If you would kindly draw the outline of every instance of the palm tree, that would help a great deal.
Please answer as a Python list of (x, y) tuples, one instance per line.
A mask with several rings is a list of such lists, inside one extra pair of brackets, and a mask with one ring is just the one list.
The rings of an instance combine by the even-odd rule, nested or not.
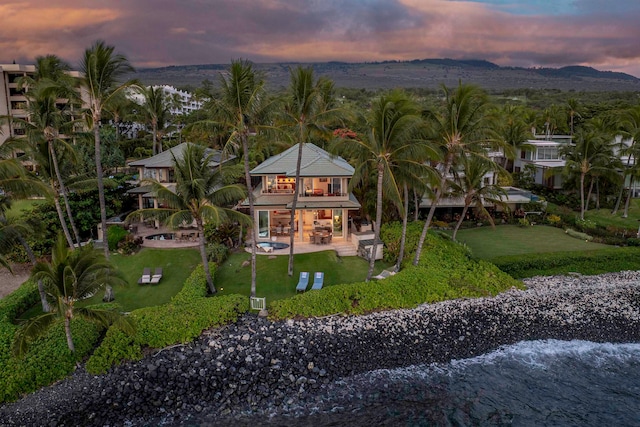
[[(231, 64), (229, 74), (221, 76), (221, 97), (212, 101), (214, 124), (227, 132), (228, 136), (224, 151), (241, 151), (243, 156), (245, 180), (251, 220), (255, 218), (253, 187), (251, 182), (250, 169), (250, 147), (263, 123), (267, 123), (265, 119), (269, 112), (270, 104), (267, 100), (264, 85), (264, 81), (254, 70), (251, 62), (240, 60), (234, 60)], [(255, 297), (256, 291), (256, 244), (251, 244), (251, 297)], [(251, 240), (255, 243), (257, 239), (257, 227), (253, 226)]]
[(76, 302), (92, 295), (106, 285), (127, 284), (125, 280), (101, 253), (88, 246), (73, 250), (66, 247), (63, 236), (59, 236), (52, 250), (51, 262), (39, 262), (32, 271), (32, 279), (41, 280), (44, 284), (52, 311), (33, 318), (22, 325), (15, 335), (12, 347), (14, 354), (20, 355), (25, 353), (31, 340), (42, 334), (57, 321), (63, 321), (68, 348), (71, 352), (75, 352), (71, 328), (71, 320), (77, 316), (105, 326), (115, 324), (129, 332), (133, 332), (134, 328), (132, 321), (114, 310), (75, 306)]
[(575, 145), (567, 146), (564, 151), (566, 157), (565, 172), (568, 174), (576, 174), (579, 178), (579, 188), (581, 205), (580, 208), (580, 219), (584, 221), (584, 213), (586, 209), (587, 201), (585, 199), (585, 181), (587, 176), (595, 170), (603, 168), (610, 164), (613, 157), (613, 148), (606, 135), (592, 131), (582, 130), (576, 134)]
[(56, 83), (46, 79), (42, 79), (31, 86), (27, 94), (29, 119), (22, 122), (30, 145), (30, 150), (33, 160), (38, 163), (42, 172), (41, 177), (47, 180), (53, 192), (55, 205), (64, 234), (69, 244), (70, 248), (74, 248), (74, 241), (68, 229), (58, 198), (62, 195), (68, 219), (72, 229), (76, 243), (80, 244), (80, 238), (69, 201), (67, 191), (60, 167), (57, 150), (64, 153), (64, 158), (72, 162), (75, 158), (75, 152), (65, 139), (60, 137), (60, 130), (65, 127), (70, 128), (73, 124), (66, 108), (68, 104), (59, 109), (57, 100), (63, 92), (68, 92), (68, 90)]
[(403, 207), (394, 171), (402, 163), (409, 166), (420, 167), (428, 158), (427, 146), (420, 143), (419, 136), (424, 124), (417, 104), (403, 92), (395, 91), (383, 96), (374, 102), (371, 108), (368, 123), (369, 130), (363, 139), (349, 139), (339, 142), (341, 147), (335, 147), (348, 153), (357, 160), (356, 169), (350, 183), (351, 188), (367, 177), (371, 166), (377, 175), (376, 215), (373, 246), (369, 261), (369, 267), (366, 279), (368, 282), (373, 275), (382, 219), (383, 195), (397, 206)]
[(225, 206), (231, 206), (247, 196), (243, 187), (238, 185), (230, 185), (222, 186), (220, 169), (211, 166), (215, 152), (207, 152), (204, 147), (193, 144), (188, 144), (182, 153), (173, 157), (176, 182), (175, 190), (169, 188), (154, 180), (145, 180), (145, 183), (150, 184), (158, 200), (167, 206), (156, 209), (146, 209), (135, 212), (131, 215), (164, 217), (170, 226), (177, 228), (181, 225), (195, 222), (198, 230), (200, 251), (209, 289), (213, 295), (216, 291), (209, 267), (206, 249), (206, 238), (204, 232), (204, 224), (209, 223), (217, 226), (230, 221), (238, 221), (246, 224), (250, 224), (250, 218)]
[[(333, 82), (321, 78), (314, 82), (313, 68), (304, 68), (300, 66), (290, 71), (291, 80), (287, 100), (279, 125), (286, 130), (298, 145), (298, 152), (295, 176), (295, 189), (292, 202), (290, 224), (295, 229), (294, 222), (299, 193), (301, 187), (300, 180), (300, 173), (303, 149), (303, 145), (314, 135), (327, 138), (330, 134), (325, 125), (336, 121), (341, 110), (331, 106), (331, 99), (333, 92)], [(294, 249), (295, 233), (290, 233), (290, 250), (288, 268), (288, 275), (293, 276), (294, 260)]]
[(487, 111), (490, 104), (487, 96), (479, 87), (471, 85), (464, 85), (460, 83), (454, 92), (443, 86), (445, 98), (441, 113), (430, 113), (429, 118), (432, 124), (433, 140), (439, 145), (443, 155), (439, 166), (440, 182), (433, 192), (434, 196), (431, 202), (431, 206), (420, 237), (413, 262), (414, 265), (418, 265), (425, 239), (439, 201), (443, 193), (447, 191), (447, 181), (452, 167), (461, 157), (469, 154), (483, 156), (485, 151), (486, 144), (493, 132), (493, 122), (487, 118)]
[(162, 87), (141, 87), (137, 86), (136, 90), (142, 97), (142, 101), (140, 115), (144, 121), (151, 124), (153, 141), (152, 146), (153, 156), (163, 151), (162, 146), (162, 141), (158, 139), (158, 134), (165, 126), (169, 113), (169, 104), (166, 98)]
[[(503, 168), (506, 168), (509, 159), (514, 160), (517, 156), (520, 150), (530, 148), (525, 142), (533, 136), (528, 125), (523, 118), (524, 114), (522, 107), (507, 104), (498, 112), (500, 119), (497, 131), (497, 136), (502, 142), (505, 148), (505, 156)], [(515, 161), (512, 167), (512, 172), (515, 172)]]
[(456, 240), (457, 233), (466, 215), (469, 208), (473, 205), (480, 214), (488, 219), (492, 226), (496, 226), (491, 216), (484, 206), (485, 201), (503, 205), (502, 196), (506, 196), (506, 190), (495, 184), (484, 184), (484, 178), (497, 170), (502, 171), (495, 163), (488, 159), (476, 156), (462, 156), (460, 164), (461, 172), (452, 183), (453, 194), (462, 196), (464, 199), (464, 205), (462, 213), (454, 228), (452, 239)]
[(82, 73), (81, 84), (88, 97), (88, 114), (89, 124), (94, 136), (94, 145), (98, 191), (101, 216), (101, 224), (103, 235), (103, 247), (105, 258), (109, 259), (109, 250), (106, 241), (107, 226), (106, 221), (106, 207), (101, 154), (100, 127), (103, 110), (117, 94), (132, 83), (117, 84), (119, 80), (127, 73), (135, 71), (124, 55), (114, 53), (115, 47), (106, 45), (104, 41), (98, 40), (91, 47), (85, 50), (80, 69)]
[(623, 194), (626, 180), (629, 179), (628, 190), (623, 216), (626, 218), (628, 214), (628, 210), (633, 184), (635, 180), (640, 174), (638, 170), (640, 167), (640, 162), (637, 161), (640, 156), (640, 145), (637, 144), (640, 139), (640, 105), (635, 105), (623, 111), (620, 121), (620, 125), (622, 137), (630, 139), (630, 143), (627, 147), (623, 139), (620, 144), (620, 154), (626, 157), (623, 167), (622, 179), (623, 183), (612, 214), (615, 214), (619, 207)]
[(581, 113), (580, 115), (581, 107), (579, 101), (574, 98), (569, 98), (567, 101), (567, 106), (570, 122), (570, 135), (574, 136), (574, 126), (576, 117), (582, 118)]

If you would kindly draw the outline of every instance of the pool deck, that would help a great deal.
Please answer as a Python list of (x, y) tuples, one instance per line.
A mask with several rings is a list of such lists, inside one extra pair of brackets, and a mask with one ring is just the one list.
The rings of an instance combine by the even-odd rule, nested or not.
[[(186, 232), (183, 230), (173, 230), (165, 226), (162, 226), (158, 228), (148, 227), (138, 223), (138, 230), (135, 236), (140, 236), (144, 238), (142, 248), (149, 248), (167, 249), (176, 248), (198, 248), (199, 243), (198, 239), (192, 240), (149, 240), (143, 237), (156, 234)], [(332, 243), (324, 244), (313, 244), (307, 241), (301, 242), (296, 240), (294, 244), (294, 254), (310, 253), (331, 250), (336, 251), (339, 256), (356, 256), (356, 250), (352, 243), (346, 240), (334, 239)], [(282, 249), (275, 249), (271, 252), (257, 251), (257, 255), (289, 255), (289, 247)], [(281, 236), (275, 241), (289, 244), (289, 236)], [(249, 246), (244, 249), (251, 253), (251, 247)], [(188, 231), (193, 232), (193, 230)]]

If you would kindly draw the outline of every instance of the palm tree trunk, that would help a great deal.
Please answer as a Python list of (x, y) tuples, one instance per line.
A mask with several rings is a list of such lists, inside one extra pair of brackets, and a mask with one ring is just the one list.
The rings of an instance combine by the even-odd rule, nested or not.
[(291, 229), (290, 236), (290, 251), (288, 263), (288, 275), (293, 277), (294, 261), (295, 220), (295, 212), (299, 195), (300, 187), (300, 174), (303, 145), (302, 138), (300, 138), (297, 160), (296, 167), (295, 186), (292, 204), (290, 219), (290, 225)]
[(596, 210), (600, 211), (599, 210), (600, 208), (600, 200), (599, 183), (599, 179), (597, 179), (596, 182)]
[(60, 221), (62, 229), (69, 246), (73, 250), (75, 247), (75, 245), (72, 238), (65, 220), (63, 212), (60, 204), (58, 191), (54, 196), (54, 205)]
[[(24, 237), (19, 233), (17, 237), (19, 242), (25, 250), (32, 266), (35, 266), (37, 262), (35, 255), (32, 249)], [(50, 312), (51, 308), (46, 298), (46, 294), (42, 280), (38, 280), (38, 291), (41, 299), (42, 311), (45, 313)]]
[(59, 165), (55, 151), (51, 140), (48, 141), (48, 146), (54, 169), (59, 186), (60, 190), (60, 194), (62, 195), (65, 205), (66, 212), (77, 244), (79, 245), (80, 243), (79, 233), (75, 224), (69, 201), (67, 196), (66, 189), (65, 185), (60, 172)]
[(106, 259), (109, 260), (109, 250), (107, 242), (107, 223), (106, 206), (104, 185), (103, 178), (103, 170), (101, 162), (101, 143), (99, 131), (100, 119), (100, 114), (95, 114), (93, 118), (94, 122), (94, 151), (95, 155), (97, 179), (99, 199), (101, 219), (102, 235), (103, 251)]
[(71, 333), (70, 322), (70, 318), (66, 316), (65, 317), (64, 322), (65, 336), (66, 334), (67, 343), (69, 350), (73, 353), (75, 352), (75, 348), (72, 337)]
[(420, 204), (419, 195), (417, 191), (415, 190), (413, 191), (414, 197), (414, 202), (415, 208), (414, 217), (414, 221), (418, 221), (419, 217), (419, 208)]
[(204, 232), (203, 223), (201, 219), (196, 219), (196, 221), (199, 237), (199, 248), (202, 261), (206, 277), (208, 287), (211, 294), (215, 294), (217, 291), (213, 282), (206, 251), (206, 244)]
[(629, 185), (627, 197), (625, 203), (624, 211), (622, 217), (627, 219), (628, 215), (628, 211), (630, 203), (631, 196), (633, 183), (634, 179), (633, 175), (631, 175)]
[(457, 233), (463, 221), (468, 210), (469, 205), (470, 204), (465, 201), (465, 205), (464, 207), (461, 215), (455, 226), (452, 237), (452, 240), (456, 241)]
[(585, 202), (585, 212), (588, 211), (594, 184), (594, 179), (595, 178), (591, 177), (590, 185)]
[(155, 157), (156, 154), (158, 154), (157, 147), (156, 125), (154, 124), (152, 124), (152, 153)]
[(406, 242), (406, 236), (408, 219), (409, 211), (409, 195), (408, 186), (405, 182), (403, 186), (404, 194), (404, 204), (405, 202), (404, 211), (403, 222), (401, 238), (398, 259), (396, 263), (395, 269), (396, 273), (400, 271), (402, 262), (403, 260)]
[(382, 203), (383, 191), (384, 165), (380, 162), (378, 165), (377, 194), (376, 213), (374, 236), (372, 251), (370, 255), (368, 273), (366, 279), (367, 282), (371, 280), (375, 266), (375, 260), (377, 252), (379, 238), (382, 218)]
[(445, 164), (439, 188), (436, 189), (432, 203), (420, 237), (413, 262), (413, 265), (417, 266), (419, 262), (422, 250), (430, 224), (434, 216), (436, 207), (439, 201), (444, 189), (447, 180), (446, 176), (451, 166), (453, 159), (451, 155), (449, 155)]
[(245, 177), (248, 194), (249, 208), (251, 220), (254, 221), (253, 227), (251, 227), (252, 232), (251, 253), (251, 297), (256, 297), (256, 249), (257, 237), (258, 233), (257, 228), (258, 225), (255, 222), (253, 193), (249, 165), (249, 151), (247, 135), (243, 133), (242, 138), (244, 161)]
[(623, 181), (617, 198), (616, 203), (612, 212), (613, 215), (617, 214), (617, 212), (620, 206), (621, 201), (623, 196), (624, 190), (624, 182), (625, 178), (623, 175)]
[(585, 173), (581, 173), (580, 178), (580, 199), (581, 203), (580, 210), (581, 208), (580, 215), (580, 219), (584, 221), (584, 213), (585, 209), (584, 198), (584, 189)]

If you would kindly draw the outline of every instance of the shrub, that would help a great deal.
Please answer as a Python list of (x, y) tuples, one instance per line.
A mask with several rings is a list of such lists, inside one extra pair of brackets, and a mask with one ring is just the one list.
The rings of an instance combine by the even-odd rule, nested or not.
[(226, 245), (217, 243), (209, 243), (206, 249), (207, 253), (207, 257), (209, 261), (214, 262), (219, 265), (225, 262), (228, 258), (230, 254), (230, 249)]
[(628, 246), (636, 247), (640, 246), (640, 239), (636, 238), (629, 238), (625, 240)]
[(126, 255), (131, 255), (139, 250), (143, 243), (143, 237), (141, 236), (136, 237), (129, 233), (128, 233), (123, 240), (120, 241), (117, 245), (119, 253)]
[(109, 249), (110, 251), (114, 251), (118, 248), (118, 244), (129, 234), (127, 230), (120, 226), (110, 226), (107, 230), (107, 238)]
[(548, 215), (546, 219), (547, 223), (553, 226), (557, 226), (561, 221), (561, 217), (557, 215), (553, 214), (549, 215)]
[(526, 218), (519, 218), (518, 221), (518, 226), (525, 228), (530, 226), (531, 225), (528, 219)]
[(593, 237), (585, 233), (580, 232), (572, 229), (566, 229), (565, 233), (572, 237), (583, 240), (588, 241), (592, 241)]

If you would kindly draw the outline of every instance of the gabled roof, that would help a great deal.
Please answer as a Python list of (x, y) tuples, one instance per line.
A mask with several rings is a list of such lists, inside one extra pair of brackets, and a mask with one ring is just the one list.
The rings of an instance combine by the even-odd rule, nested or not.
[[(304, 177), (353, 176), (354, 169), (350, 164), (340, 157), (333, 155), (311, 143), (304, 143), (302, 150), (302, 156), (300, 176)], [(299, 143), (281, 153), (271, 157), (253, 169), (250, 173), (253, 175), (285, 175), (291, 177), (295, 177)]]
[[(177, 160), (182, 159), (184, 149), (189, 145), (193, 144), (186, 142), (178, 145), (153, 156), (145, 159), (134, 161), (129, 163), (129, 166), (135, 167), (156, 168), (168, 168), (174, 166), (173, 161), (174, 155)], [(219, 166), (219, 164), (235, 158), (235, 156), (230, 156), (222, 161), (222, 151), (206, 148), (205, 152), (206, 155), (213, 153), (211, 164), (212, 167)]]

